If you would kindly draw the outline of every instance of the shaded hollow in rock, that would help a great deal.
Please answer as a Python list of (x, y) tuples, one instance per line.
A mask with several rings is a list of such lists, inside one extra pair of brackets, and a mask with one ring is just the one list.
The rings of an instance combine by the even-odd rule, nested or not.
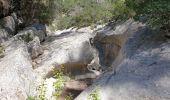
[(65, 63), (67, 64), (57, 65), (56, 65), (54, 69), (46, 75), (46, 78), (54, 77), (56, 73), (56, 71), (63, 71), (64, 76), (72, 78), (69, 80), (66, 79), (64, 83), (64, 88), (63, 88), (59, 97), (59, 100), (64, 100), (69, 96), (71, 95), (73, 99), (75, 98), (83, 91), (89, 86), (93, 83), (93, 81), (97, 76), (96, 74), (88, 70), (87, 65), (88, 64), (76, 63)]

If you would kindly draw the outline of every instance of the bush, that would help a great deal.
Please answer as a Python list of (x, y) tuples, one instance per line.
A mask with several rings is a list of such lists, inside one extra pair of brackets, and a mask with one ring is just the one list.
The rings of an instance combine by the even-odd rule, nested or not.
[(145, 18), (148, 25), (149, 25), (154, 28), (160, 27), (164, 27), (166, 29), (170, 29), (170, 1), (168, 0), (126, 0), (126, 3), (129, 8), (136, 12), (136, 15), (134, 17), (135, 19), (140, 20), (141, 18)]
[[(28, 0), (23, 0), (17, 1), (19, 0), (13, 0), (13, 4), (15, 8), (15, 12), (16, 10), (21, 17), (22, 17), (26, 24), (27, 25), (34, 23), (34, 19), (40, 19), (38, 20), (42, 23), (50, 24), (57, 23), (57, 28), (59, 29), (63, 29), (76, 26), (77, 27), (81, 27), (88, 26), (96, 24), (100, 24), (108, 22), (117, 18), (118, 17), (123, 18), (127, 17), (130, 11), (126, 6), (125, 4), (125, 0), (100, 0), (102, 1), (96, 0)], [(54, 21), (55, 18), (55, 20), (57, 19), (59, 21)]]
[(45, 23), (48, 24), (52, 22), (54, 17), (56, 14), (60, 6), (60, 1), (62, 0), (12, 0), (13, 2), (14, 7), (14, 11), (17, 12), (18, 15), (22, 18), (26, 25), (32, 24), (34, 19), (38, 19), (41, 23)]
[(65, 80), (64, 79), (64, 72), (63, 74), (64, 67), (65, 66), (61, 65), (61, 69), (60, 69), (54, 71), (55, 76), (53, 76), (57, 79), (56, 82), (53, 83), (53, 85), (55, 89), (54, 97), (55, 96), (56, 96), (56, 100), (59, 100), (59, 98), (61, 94), (63, 87), (64, 89), (64, 84)]
[(147, 24), (153, 27), (163, 27), (166, 29), (170, 29), (170, 1), (168, 0), (18, 0), (13, 0), (13, 2), (14, 8), (27, 24), (33, 23), (33, 19), (39, 19), (41, 23), (51, 24), (56, 23), (54, 24), (58, 26), (53, 28), (63, 29), (71, 27), (81, 27), (88, 26), (96, 24), (100, 24), (110, 22), (115, 22), (118, 20), (124, 20), (129, 18), (132, 17), (138, 20), (140, 20), (143, 18), (147, 20)]
[[(64, 0), (62, 3), (62, 7), (61, 12), (63, 15), (59, 20), (58, 28), (61, 29), (67, 28), (71, 26), (81, 27), (88, 26), (95, 24), (100, 24), (108, 22), (113, 19), (117, 18), (118, 16), (122, 16), (126, 17), (129, 16), (129, 10), (126, 6), (125, 4), (125, 0), (115, 0), (117, 1), (111, 0), (106, 0), (102, 2), (97, 2), (97, 0)], [(120, 17), (122, 18), (124, 17)]]
[(93, 90), (92, 93), (91, 92), (88, 96), (88, 100), (101, 100), (101, 98), (99, 94), (99, 90), (97, 89), (95, 90)]

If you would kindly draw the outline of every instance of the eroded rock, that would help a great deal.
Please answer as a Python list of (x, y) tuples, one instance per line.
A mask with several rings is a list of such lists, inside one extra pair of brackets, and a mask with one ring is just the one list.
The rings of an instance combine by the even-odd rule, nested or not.
[(17, 26), (18, 25), (18, 21), (17, 17), (15, 13), (11, 13), (10, 15), (0, 19), (0, 43), (7, 41), (8, 39), (15, 35)]
[(0, 20), (0, 26), (5, 29), (8, 33), (8, 34), (12, 36), (15, 35), (17, 25), (18, 25), (17, 17), (15, 13), (12, 13), (12, 14), (1, 19)]
[[(156, 100), (169, 100), (170, 86), (169, 82), (170, 76), (170, 69), (169, 65), (170, 63), (170, 59), (169, 54), (170, 48), (168, 40), (164, 37), (163, 38), (163, 33), (157, 32), (153, 32), (146, 28), (132, 22), (132, 23), (128, 24), (124, 23), (123, 26), (128, 27), (127, 29), (125, 28), (126, 31), (123, 32), (124, 29), (121, 24), (120, 30), (122, 27), (123, 29), (122, 31), (115, 30), (110, 31), (108, 34), (115, 32), (123, 33), (125, 37), (125, 41), (121, 47), (120, 51), (111, 66), (112, 66), (113, 70), (112, 71), (105, 74), (95, 83), (81, 94), (74, 100), (87, 100), (88, 95), (94, 90), (98, 90), (101, 100)], [(114, 74), (115, 67), (117, 70), (116, 74)]]
[(8, 15), (10, 14), (8, 13), (12, 13), (11, 12), (12, 8), (11, 10), (12, 6), (11, 8), (11, 2), (8, 0), (0, 0), (0, 18), (2, 18)]
[(0, 43), (2, 43), (8, 40), (9, 36), (8, 32), (4, 29), (5, 28), (0, 27)]
[(21, 41), (11, 41), (6, 44), (5, 55), (5, 57), (1, 59), (0, 64), (0, 75), (1, 73), (0, 80), (0, 99), (3, 100), (26, 100), (28, 95), (31, 95), (32, 88), (34, 79), (34, 75), (31, 63), (31, 60), (27, 50), (27, 47), (25, 43)]
[[(129, 37), (131, 35), (136, 31), (137, 31), (138, 28), (142, 26), (142, 24), (135, 22), (131, 19), (129, 19), (129, 20), (122, 24), (115, 26), (115, 30), (113, 31), (114, 30), (110, 27), (106, 26), (107, 27), (100, 29), (102, 30), (98, 30), (96, 35), (93, 40), (94, 44), (94, 46), (98, 49), (99, 53), (100, 60), (100, 64), (103, 66), (111, 67), (111, 66), (113, 62), (114, 61), (120, 57), (116, 57), (121, 55), (122, 54), (118, 52), (121, 52), (121, 49), (126, 41)], [(104, 67), (103, 69), (105, 69)]]
[(38, 67), (36, 70), (38, 73), (46, 75), (48, 73), (56, 66), (56, 67), (62, 64), (65, 64), (69, 63), (70, 65), (78, 63), (76, 64), (79, 64), (86, 65), (90, 63), (94, 57), (94, 50), (91, 46), (89, 42), (89, 39), (94, 36), (93, 35), (92, 33), (88, 33), (70, 32), (66, 32), (68, 33), (64, 33), (59, 36), (55, 36), (49, 37), (49, 38), (43, 45), (44, 49), (45, 49), (49, 52), (44, 58), (43, 56), (38, 58), (37, 60), (40, 60), (41, 58), (41, 63), (40, 63), (36, 66)]
[(15, 38), (15, 40), (21, 39), (28, 43), (29, 42), (33, 40), (35, 36), (36, 37), (37, 36), (40, 40), (40, 42), (43, 42), (45, 40), (46, 34), (43, 30), (38, 30), (34, 27), (28, 27), (18, 33), (17, 34), (14, 38)]

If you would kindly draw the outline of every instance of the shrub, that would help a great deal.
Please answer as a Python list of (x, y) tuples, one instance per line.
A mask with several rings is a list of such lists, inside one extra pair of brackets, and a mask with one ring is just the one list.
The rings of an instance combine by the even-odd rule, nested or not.
[(134, 17), (135, 19), (140, 20), (141, 18), (145, 18), (146, 21), (148, 25), (154, 28), (160, 27), (164, 27), (166, 29), (170, 29), (170, 1), (168, 0), (126, 0), (126, 3), (129, 8), (136, 12), (136, 15)]
[(57, 27), (58, 29), (62, 29), (76, 26), (77, 27), (82, 27), (91, 25), (96, 24), (100, 24), (108, 22), (111, 20), (115, 19), (119, 16), (122, 16), (127, 17), (128, 12), (129, 14), (129, 9), (127, 8), (125, 4), (125, 0), (104, 0), (100, 1), (96, 0), (28, 0), (23, 0), (17, 1), (19, 0), (13, 0), (13, 2), (15, 9), (18, 13), (23, 19), (25, 21), (26, 25), (33, 23), (33, 19), (39, 19), (39, 20), (41, 23), (52, 24), (53, 20), (56, 19), (60, 21), (57, 21)]
[(5, 56), (4, 53), (5, 49), (3, 45), (0, 45), (0, 58), (4, 57)]
[(99, 90), (97, 89), (93, 91), (91, 91), (93, 92), (89, 94), (88, 99), (89, 100), (101, 100), (99, 93)]
[(63, 71), (64, 70), (62, 65), (61, 64), (61, 69), (57, 70), (54, 71), (55, 76), (53, 76), (57, 79), (56, 82), (53, 83), (53, 85), (55, 89), (55, 94), (54, 95), (56, 96), (56, 100), (58, 100), (61, 94), (62, 90), (62, 89), (64, 86), (64, 81), (65, 83)]
[(61, 12), (64, 16), (61, 16), (61, 19), (59, 19), (58, 28), (61, 29), (67, 28), (71, 26), (81, 27), (88, 26), (95, 24), (100, 24), (108, 22), (113, 19), (119, 16), (123, 16), (127, 17), (128, 12), (129, 14), (129, 9), (127, 8), (125, 4), (125, 0), (115, 0), (117, 1), (110, 0), (106, 0), (103, 2), (95, 2), (98, 0), (64, 0), (62, 3), (62, 7), (63, 5)]
[(17, 12), (17, 13), (24, 21), (26, 25), (28, 25), (33, 23), (33, 19), (40, 19), (38, 20), (42, 23), (44, 23), (48, 24), (52, 22), (54, 17), (56, 14), (60, 6), (60, 1), (62, 0), (12, 0), (13, 2), (14, 7), (14, 11)]
[(29, 97), (25, 100), (35, 100), (35, 97), (31, 96), (27, 96)]
[(40, 93), (38, 95), (38, 99), (41, 100), (47, 100), (46, 96), (45, 98), (46, 91), (46, 87), (47, 89), (45, 82), (41, 82), (43, 83), (39, 86), (39, 91)]

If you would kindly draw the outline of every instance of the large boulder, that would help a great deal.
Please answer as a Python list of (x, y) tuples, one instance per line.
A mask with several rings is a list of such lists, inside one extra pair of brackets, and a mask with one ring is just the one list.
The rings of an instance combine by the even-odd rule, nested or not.
[(27, 28), (25, 29), (28, 29), (32, 27), (36, 29), (38, 31), (34, 33), (36, 34), (34, 35), (38, 36), (41, 42), (45, 40), (45, 38), (47, 35), (46, 29), (46, 25), (45, 24), (35, 23), (33, 24)]
[(54, 36), (48, 37), (48, 39), (43, 43), (43, 47), (44, 47), (46, 53), (40, 57), (36, 59), (38, 62), (36, 71), (40, 74), (46, 75), (49, 71), (53, 70), (53, 67), (56, 67), (62, 64), (69, 67), (68, 64), (71, 66), (73, 64), (76, 68), (76, 64), (77, 62), (77, 66), (82, 65), (80, 68), (86, 67), (94, 58), (95, 49), (92, 47), (91, 46), (89, 42), (89, 39), (93, 37), (93, 35), (92, 33), (76, 32), (70, 32), (72, 31), (64, 33), (63, 33), (58, 36)]
[(29, 42), (33, 40), (35, 36), (36, 37), (37, 36), (40, 40), (40, 42), (43, 42), (44, 41), (46, 37), (46, 33), (44, 29), (40, 30), (42, 29), (38, 29), (35, 27), (29, 26), (31, 27), (27, 27), (23, 30), (17, 33), (17, 35), (13, 38), (16, 39), (22, 39), (26, 42), (28, 43)]
[(0, 43), (7, 41), (9, 38), (15, 35), (17, 26), (18, 25), (18, 21), (17, 17), (15, 13), (11, 13), (10, 15), (0, 19)]
[[(170, 62), (170, 55), (169, 57), (170, 48), (168, 40), (163, 36), (163, 33), (150, 31), (148, 28), (144, 27), (140, 27), (139, 28), (140, 24), (135, 24), (135, 22), (131, 22), (131, 24), (126, 24), (127, 22), (123, 23), (125, 24), (119, 25), (122, 27), (117, 27), (116, 30), (113, 30), (106, 34), (110, 34), (114, 33), (116, 36), (116, 32), (118, 34), (122, 33), (122, 35), (126, 36), (125, 41), (121, 47), (120, 51), (117, 56), (113, 62), (111, 66), (113, 70), (107, 73), (106, 73), (99, 78), (99, 80), (77, 97), (76, 100), (87, 100), (88, 96), (92, 93), (94, 92), (91, 91), (97, 90), (99, 95), (100, 95), (101, 100), (169, 100), (170, 96), (170, 73), (170, 66), (169, 68)], [(121, 28), (127, 30), (123, 32), (121, 31), (117, 31)], [(114, 71), (114, 70), (116, 69), (116, 75)]]
[[(120, 56), (119, 53), (121, 54), (121, 49), (126, 41), (129, 37), (131, 35), (141, 26), (143, 25), (135, 22), (131, 19), (122, 24), (116, 26), (114, 31), (113, 32), (113, 27), (109, 27), (107, 26), (97, 31), (97, 33), (93, 40), (93, 43), (95, 47), (96, 47), (99, 52), (100, 62), (101, 65), (104, 66), (111, 67), (111, 66), (113, 62), (114, 61), (118, 58), (120, 58), (116, 56)], [(104, 69), (106, 69), (105, 67)]]
[(18, 21), (16, 20), (18, 20), (16, 15), (17, 14), (14, 13), (10, 14), (10, 15), (5, 17), (1, 19), (0, 20), (0, 26), (5, 29), (8, 33), (8, 34), (12, 36), (13, 35), (15, 35), (17, 24), (18, 26)]
[(12, 8), (10, 0), (0, 0), (0, 18), (4, 18), (2, 17), (9, 15), (11, 13), (12, 9), (10, 8)]
[(28, 48), (28, 50), (30, 54), (33, 59), (37, 57), (42, 54), (43, 54), (43, 49), (40, 43), (45, 40), (45, 36), (46, 36), (44, 31), (42, 30), (37, 30), (36, 28), (32, 27), (28, 27), (26, 28), (18, 33), (18, 34), (13, 37), (12, 40), (22, 40), (27, 44)]
[(28, 53), (27, 47), (25, 43), (22, 41), (11, 41), (5, 44), (5, 57), (1, 59), (0, 64), (0, 99), (3, 100), (26, 100), (27, 98), (27, 96), (31, 95), (31, 90), (33, 85), (34, 79), (34, 75), (31, 63), (31, 59)]
[[(44, 49), (44, 53), (40, 56), (37, 58), (33, 60), (35, 71), (37, 74), (37, 76), (36, 83), (40, 83), (42, 81), (48, 80), (48, 78), (53, 77), (54, 77), (55, 73), (54, 72), (59, 69), (63, 67), (63, 71), (64, 75), (69, 75), (73, 77), (77, 80), (89, 79), (93, 79), (97, 77), (99, 75), (95, 73), (94, 74), (94, 68), (90, 68), (93, 69), (93, 70), (88, 70), (87, 66), (88, 65), (94, 61), (93, 59), (97, 57), (95, 48), (90, 45), (89, 39), (94, 37), (94, 34), (89, 32), (66, 31), (64, 33), (64, 31), (60, 33), (62, 34), (55, 34), (51, 36), (48, 37), (45, 42), (42, 43), (43, 49)], [(52, 90), (56, 90), (53, 88), (52, 87), (52, 82), (48, 82), (44, 84), (48, 87), (46, 88), (48, 96), (46, 97), (50, 100), (54, 100), (51, 98), (52, 94)], [(79, 85), (75, 84), (70, 86), (73, 87), (78, 86), (79, 89)], [(37, 88), (39, 85), (40, 84), (37, 84)], [(100, 66), (95, 66), (97, 68)], [(92, 66), (88, 66), (89, 67), (94, 67)], [(90, 65), (94, 65), (92, 64), (90, 64)]]

